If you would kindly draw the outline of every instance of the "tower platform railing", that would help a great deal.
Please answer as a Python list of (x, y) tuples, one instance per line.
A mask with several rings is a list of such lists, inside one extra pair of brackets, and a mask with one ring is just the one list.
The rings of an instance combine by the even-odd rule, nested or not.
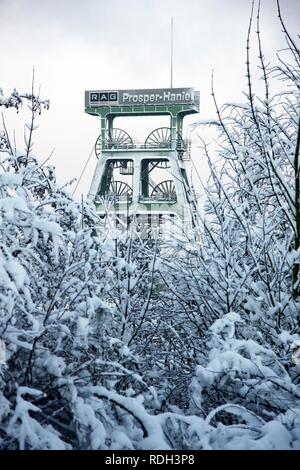
[[(102, 145), (102, 152), (109, 151), (114, 151), (127, 152), (132, 150), (151, 151), (157, 151), (161, 152), (162, 150), (169, 151), (173, 150), (171, 143), (166, 143), (159, 145), (150, 145), (136, 139), (132, 139), (132, 143), (126, 144), (125, 143), (113, 142), (107, 139)], [(184, 160), (190, 160), (191, 141), (187, 139), (183, 141), (181, 140), (176, 142), (175, 149), (176, 151), (180, 153), (180, 158)]]

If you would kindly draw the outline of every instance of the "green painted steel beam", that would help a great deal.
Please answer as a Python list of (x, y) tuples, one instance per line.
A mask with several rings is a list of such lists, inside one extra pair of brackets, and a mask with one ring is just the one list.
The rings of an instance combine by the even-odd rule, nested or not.
[(183, 116), (189, 114), (198, 113), (197, 107), (186, 104), (184, 105), (176, 105), (160, 106), (143, 105), (127, 106), (101, 107), (86, 107), (85, 111), (87, 114), (105, 117), (109, 115), (113, 115), (114, 117), (121, 116), (127, 116), (134, 115), (138, 116), (161, 115), (169, 114), (175, 116), (179, 115)]

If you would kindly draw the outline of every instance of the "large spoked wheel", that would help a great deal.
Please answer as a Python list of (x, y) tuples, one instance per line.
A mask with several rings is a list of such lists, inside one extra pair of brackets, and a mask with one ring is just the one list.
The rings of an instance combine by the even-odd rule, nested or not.
[[(145, 148), (171, 148), (171, 129), (166, 127), (162, 127), (156, 129), (148, 135), (146, 139), (144, 144)], [(176, 150), (181, 151), (186, 151), (186, 144), (183, 139), (181, 135), (177, 131), (176, 136)]]
[(171, 132), (170, 128), (165, 127), (161, 127), (156, 129), (149, 134), (145, 141), (145, 148), (170, 148), (171, 146)]
[[(105, 138), (104, 149), (128, 149), (133, 148), (133, 142), (129, 134), (125, 131), (121, 129), (117, 128), (113, 128), (112, 130), (105, 130)], [(98, 159), (103, 149), (102, 142), (102, 138), (101, 133), (96, 141), (95, 148), (95, 152)]]
[(117, 200), (129, 198), (129, 200), (132, 196), (132, 189), (127, 183), (120, 181), (114, 181), (110, 183), (109, 190), (109, 195), (113, 195)]
[(176, 201), (176, 192), (174, 182), (171, 180), (165, 180), (154, 187), (150, 197), (154, 197), (160, 199), (172, 201)]

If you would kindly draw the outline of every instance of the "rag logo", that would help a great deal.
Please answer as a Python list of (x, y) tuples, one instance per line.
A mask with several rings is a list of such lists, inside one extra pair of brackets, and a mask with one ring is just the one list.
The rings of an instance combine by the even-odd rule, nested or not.
[(114, 91), (110, 92), (103, 92), (99, 91), (101, 92), (91, 92), (90, 95), (90, 102), (93, 104), (99, 103), (100, 104), (115, 102), (118, 102), (118, 92)]

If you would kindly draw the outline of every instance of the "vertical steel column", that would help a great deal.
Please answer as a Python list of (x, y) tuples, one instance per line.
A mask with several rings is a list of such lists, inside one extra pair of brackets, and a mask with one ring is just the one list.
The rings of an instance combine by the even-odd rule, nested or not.
[(100, 114), (100, 125), (101, 143), (102, 151), (105, 150), (106, 138), (106, 123), (107, 119), (106, 116), (106, 112)]
[(183, 119), (179, 113), (177, 116), (177, 131), (182, 137), (183, 129)]
[(177, 131), (177, 114), (171, 114), (171, 149), (174, 150), (176, 149)]
[(108, 115), (107, 118), (107, 127), (108, 131), (112, 131), (113, 129), (113, 123), (114, 117), (110, 115)]

